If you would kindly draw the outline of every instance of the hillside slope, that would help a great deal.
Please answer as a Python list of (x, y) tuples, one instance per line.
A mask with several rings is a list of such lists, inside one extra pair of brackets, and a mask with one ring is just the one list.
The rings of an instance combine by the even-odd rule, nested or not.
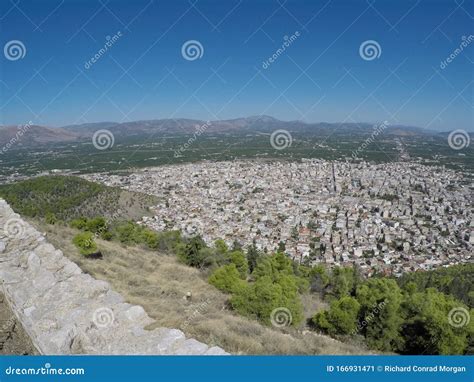
[[(68, 258), (80, 266), (82, 270), (97, 279), (105, 280), (130, 303), (143, 306), (148, 314), (157, 321), (149, 329), (162, 326), (179, 328), (187, 335), (212, 346), (218, 346), (233, 354), (358, 354), (369, 353), (363, 346), (346, 344), (325, 336), (290, 328), (278, 329), (261, 325), (257, 322), (238, 315), (228, 308), (226, 302), (229, 297), (207, 283), (205, 272), (180, 264), (174, 256), (169, 256), (137, 247), (123, 246), (116, 242), (96, 240), (104, 258), (100, 260), (88, 259), (81, 255), (71, 242), (72, 237), (80, 231), (62, 226), (50, 225), (37, 221), (32, 221), (39, 231), (46, 233), (48, 241), (63, 251)], [(186, 298), (187, 293), (191, 293), (191, 298)]]
[(11, 184), (0, 185), (0, 197), (5, 199), (16, 212), (22, 215), (32, 217), (44, 217), (51, 215), (60, 220), (68, 220), (84, 216), (89, 217), (102, 216), (112, 219), (119, 216), (123, 219), (138, 219), (148, 214), (148, 207), (156, 203), (156, 197), (143, 194), (130, 192), (117, 188), (109, 187), (88, 181), (78, 177), (70, 176), (43, 176)]

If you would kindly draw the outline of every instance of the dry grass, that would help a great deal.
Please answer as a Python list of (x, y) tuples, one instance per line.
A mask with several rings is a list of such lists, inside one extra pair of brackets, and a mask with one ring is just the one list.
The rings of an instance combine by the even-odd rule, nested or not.
[(0, 287), (0, 355), (34, 355), (38, 354), (30, 339), (19, 322), (14, 315), (7, 301), (2, 293)]
[[(162, 326), (181, 329), (187, 335), (210, 345), (217, 345), (234, 354), (361, 354), (369, 352), (358, 346), (344, 343), (317, 334), (290, 328), (278, 329), (263, 326), (257, 322), (241, 317), (230, 310), (226, 304), (227, 296), (208, 284), (205, 275), (200, 271), (178, 263), (174, 256), (161, 255), (155, 252), (135, 247), (125, 247), (116, 242), (96, 241), (104, 256), (103, 260), (93, 260), (84, 258), (71, 243), (71, 239), (78, 231), (64, 227), (47, 225), (34, 221), (39, 230), (46, 233), (49, 241), (64, 252), (66, 256), (95, 278), (108, 281), (117, 292), (121, 293), (128, 302), (143, 306), (147, 312), (156, 321), (149, 329)], [(321, 307), (321, 303), (310, 296), (305, 296), (305, 304), (313, 311)], [(186, 299), (187, 292), (192, 292), (192, 298)]]

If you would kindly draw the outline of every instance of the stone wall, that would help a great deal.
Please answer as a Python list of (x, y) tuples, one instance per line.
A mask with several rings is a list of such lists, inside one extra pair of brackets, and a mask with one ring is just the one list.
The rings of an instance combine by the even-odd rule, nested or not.
[(82, 272), (78, 266), (66, 258), (61, 251), (54, 248), (40, 233), (14, 213), (7, 203), (0, 199), (0, 292), (3, 292), (8, 303), (39, 353), (48, 355), (53, 354), (226, 354), (221, 348), (208, 346), (193, 339), (186, 339), (181, 330), (161, 328), (150, 331), (143, 329), (153, 321), (142, 307), (126, 303), (121, 295), (113, 291), (107, 282), (97, 280)]

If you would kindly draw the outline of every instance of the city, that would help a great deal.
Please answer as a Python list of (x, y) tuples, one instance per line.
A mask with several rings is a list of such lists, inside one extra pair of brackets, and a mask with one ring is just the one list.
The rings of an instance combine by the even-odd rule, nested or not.
[(285, 252), (295, 260), (312, 265), (319, 263), (344, 266), (356, 264), (367, 277), (376, 273), (399, 276), (404, 272), (429, 269), (472, 261), (474, 238), (472, 214), (472, 185), (459, 173), (440, 167), (427, 167), (416, 163), (400, 162), (375, 165), (364, 162), (356, 164), (318, 160), (305, 160), (301, 162), (267, 161), (206, 162), (143, 169), (128, 176), (99, 174), (83, 175), (86, 179), (130, 190), (156, 195), (162, 198), (162, 202), (153, 208), (154, 217), (144, 217), (142, 223), (156, 230), (179, 230), (189, 236), (200, 234), (209, 245), (220, 237), (230, 245), (235, 241), (246, 247), (255, 241), (258, 248), (271, 252), (284, 245)]

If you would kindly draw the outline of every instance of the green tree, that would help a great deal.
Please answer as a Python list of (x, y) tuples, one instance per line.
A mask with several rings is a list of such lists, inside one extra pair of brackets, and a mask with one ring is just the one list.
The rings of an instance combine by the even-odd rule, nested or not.
[(207, 246), (201, 236), (198, 235), (188, 240), (188, 242), (178, 248), (178, 258), (184, 263), (190, 266), (195, 267), (199, 267), (203, 265), (203, 260), (207, 257), (208, 253), (201, 252), (202, 249), (207, 248)]
[(469, 306), (474, 306), (474, 263), (454, 265), (446, 268), (439, 268), (431, 271), (406, 273), (396, 280), (403, 289), (406, 285), (411, 282), (416, 284), (419, 291), (425, 290), (428, 288), (434, 288), (441, 292), (451, 295), (460, 300), (465, 304)]
[(329, 295), (338, 298), (340, 298), (344, 296), (353, 295), (360, 279), (358, 275), (358, 270), (354, 267), (335, 267), (332, 271), (328, 287), (329, 291)]
[(248, 270), (248, 263), (242, 251), (233, 251), (230, 256), (232, 263), (216, 269), (209, 279), (211, 284), (224, 291), (231, 293), (230, 303), (235, 310), (241, 314), (258, 320), (265, 324), (271, 324), (275, 312), (289, 312), (287, 323), (295, 325), (299, 324), (303, 318), (303, 309), (300, 296), (300, 292), (308, 290), (308, 283), (306, 279), (295, 275), (295, 271), (299, 274), (303, 274), (298, 267), (293, 267), (293, 262), (284, 253), (277, 253), (271, 256), (261, 256), (251, 276), (252, 282), (247, 282), (241, 279), (246, 278)]
[(299, 228), (298, 226), (294, 226), (291, 231), (291, 237), (294, 241), (298, 241), (299, 239)]
[(285, 253), (286, 251), (286, 246), (285, 242), (281, 241), (278, 244), (277, 252)]
[(238, 291), (238, 289), (243, 287), (245, 282), (241, 280), (241, 276), (235, 264), (229, 264), (216, 269), (209, 278), (209, 283), (214, 286), (218, 289), (224, 292), (229, 293), (234, 293)]
[(242, 245), (238, 240), (234, 240), (232, 246), (231, 251), (242, 250)]
[(173, 231), (158, 232), (158, 250), (166, 252), (171, 252), (175, 253), (177, 248), (180, 243), (182, 243), (182, 239), (180, 231), (175, 230)]
[(402, 306), (405, 320), (402, 326), (402, 331), (404, 343), (400, 350), (404, 354), (450, 355), (463, 354), (467, 347), (470, 336), (474, 335), (474, 312), (452, 297), (439, 292), (430, 287), (426, 291), (416, 292), (411, 295), (407, 294)]
[[(356, 293), (356, 298), (360, 305), (359, 321), (368, 323), (360, 329), (370, 347), (376, 349), (383, 351), (392, 351), (400, 346), (401, 341), (400, 330), (402, 322), (401, 311), (402, 294), (400, 289), (394, 280), (382, 278), (373, 278), (358, 286)], [(366, 319), (371, 316), (370, 320)]]
[(288, 324), (296, 325), (300, 323), (303, 317), (303, 311), (301, 302), (296, 290), (296, 284), (285, 291), (285, 287), (291, 284), (290, 280), (283, 281), (282, 284), (273, 282), (270, 276), (262, 276), (252, 284), (246, 286), (237, 290), (230, 300), (232, 307), (241, 314), (251, 318), (254, 318), (267, 325), (272, 323), (272, 314), (275, 310), (286, 309), (290, 312), (291, 316), (288, 320)]
[(302, 306), (299, 291), (307, 288), (307, 282), (303, 279), (295, 276), (293, 268), (292, 262), (284, 253), (277, 253), (271, 256), (263, 256), (258, 263), (252, 274), (255, 282), (244, 288), (232, 296), (231, 303), (234, 308), (243, 315), (256, 318), (266, 324), (271, 323), (271, 313), (276, 309), (280, 308), (288, 309), (291, 313), (291, 322), (296, 325), (303, 319)]
[(206, 246), (202, 248), (198, 251), (198, 255), (195, 261), (196, 261), (197, 267), (205, 268), (218, 266), (226, 262), (222, 260), (219, 255), (216, 255), (216, 253), (215, 249)]
[(228, 251), (228, 247), (224, 240), (220, 239), (217, 239), (214, 243), (216, 254), (223, 258), (226, 255)]
[(261, 256), (261, 254), (257, 248), (255, 242), (253, 242), (247, 249), (247, 256), (249, 272), (252, 273), (257, 265), (258, 262)]
[(276, 308), (281, 307), (281, 299), (282, 293), (281, 286), (272, 282), (271, 278), (267, 276), (263, 276), (251, 285), (250, 289), (245, 288), (231, 298), (232, 307), (245, 316), (253, 317), (265, 324), (269, 325), (271, 322), (271, 312)]
[(328, 285), (329, 281), (329, 277), (327, 273), (325, 268), (321, 265), (317, 265), (312, 267), (310, 271), (308, 276), (310, 285), (311, 292), (318, 293), (322, 293)]
[(333, 336), (338, 335), (346, 335), (355, 332), (357, 328), (357, 322), (360, 305), (356, 299), (348, 296), (341, 297), (343, 298), (333, 300), (330, 305), (330, 309), (316, 314), (311, 321), (320, 329)]
[(248, 263), (246, 258), (243, 252), (239, 251), (234, 251), (230, 253), (230, 255), (231, 263), (235, 264), (236, 267), (242, 279), (246, 279), (247, 278), (248, 270)]

